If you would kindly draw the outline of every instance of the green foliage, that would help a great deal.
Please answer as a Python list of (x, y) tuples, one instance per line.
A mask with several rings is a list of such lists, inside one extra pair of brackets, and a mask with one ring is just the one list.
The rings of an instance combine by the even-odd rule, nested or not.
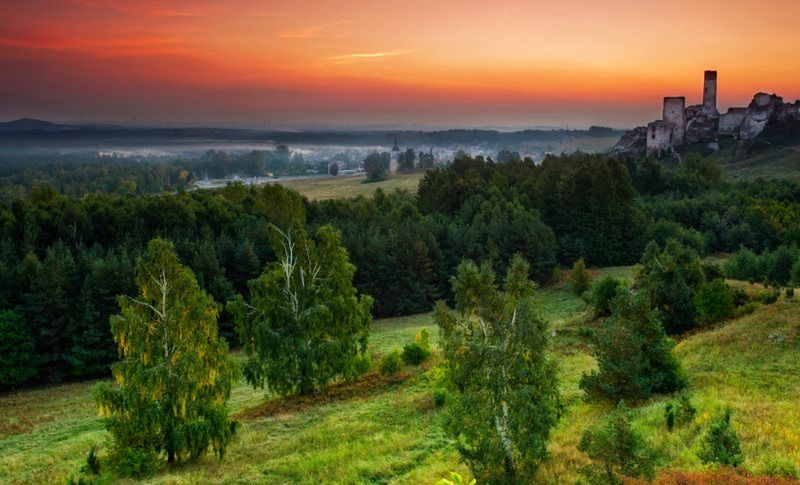
[(130, 447), (128, 448), (117, 448), (108, 457), (111, 463), (111, 467), (116, 475), (123, 477), (131, 477), (136, 478), (149, 476), (154, 474), (164, 467), (164, 462), (156, 451)]
[(670, 401), (665, 404), (665, 409), (664, 414), (668, 430), (672, 431), (675, 424), (682, 425), (689, 423), (693, 420), (696, 414), (696, 410), (687, 395), (683, 394), (676, 400)]
[(578, 259), (573, 265), (570, 277), (570, 283), (573, 291), (576, 295), (580, 296), (590, 288), (591, 284), (591, 279), (586, 270), (584, 259)]
[(790, 300), (794, 298), (795, 289), (791, 286), (787, 286), (785, 290), (785, 295), (786, 299), (790, 299)]
[(614, 484), (621, 484), (623, 478), (641, 478), (652, 480), (655, 474), (655, 465), (656, 455), (647, 443), (642, 435), (632, 428), (629, 416), (629, 411), (621, 401), (615, 410), (607, 417), (605, 421), (586, 430), (580, 440), (578, 450), (588, 455), (592, 463), (582, 471), (591, 483)]
[(339, 166), (337, 162), (332, 162), (328, 167), (328, 173), (333, 176), (337, 176), (339, 173)]
[(111, 367), (118, 388), (105, 383), (98, 384), (94, 391), (100, 414), (107, 417), (107, 427), (113, 440), (112, 462), (126, 474), (138, 474), (151, 470), (153, 458), (164, 452), (169, 461), (203, 456), (211, 445), (219, 458), (223, 457), (228, 445), (234, 436), (237, 424), (229, 419), (226, 404), (238, 372), (236, 365), (228, 356), (227, 346), (217, 335), (217, 311), (213, 300), (199, 288), (192, 272), (179, 264), (172, 245), (161, 239), (155, 239), (149, 243), (145, 257), (137, 263), (136, 278), (139, 291), (137, 297), (119, 297), (121, 313), (111, 319), (111, 327), (121, 360)]
[(450, 392), (445, 388), (441, 387), (436, 387), (433, 392), (433, 397), (436, 408), (441, 408), (445, 406), (450, 396)]
[(780, 295), (780, 291), (776, 289), (768, 290), (759, 292), (756, 296), (755, 300), (765, 305), (773, 304), (777, 301)]
[(364, 353), (356, 356), (353, 365), (353, 371), (354, 377), (359, 377), (364, 375), (368, 373), (372, 370), (373, 364), (371, 357), (369, 353)]
[(759, 302), (755, 301), (750, 301), (736, 308), (734, 312), (735, 316), (738, 317), (751, 314), (752, 313), (763, 305)]
[(405, 345), (402, 354), (402, 360), (409, 365), (418, 365), (425, 361), (430, 355), (430, 350), (429, 335), (426, 329), (422, 328), (416, 336), (414, 341)]
[(92, 444), (86, 458), (86, 462), (82, 470), (95, 475), (99, 474), (101, 465), (99, 457), (97, 453), (97, 446)]
[(612, 305), (613, 313), (594, 334), (592, 353), (598, 361), (598, 370), (582, 376), (580, 386), (590, 398), (608, 398), (615, 402), (624, 399), (646, 399), (654, 393), (674, 392), (686, 387), (686, 380), (679, 363), (672, 353), (674, 342), (666, 336), (656, 310), (650, 308), (648, 299), (641, 291), (635, 295), (623, 293), (616, 297)]
[(561, 405), (556, 365), (549, 357), (547, 324), (538, 315), (535, 302), (535, 285), (528, 280), (529, 265), (518, 255), (512, 259), (501, 289), (495, 282), (495, 276), (488, 262), (479, 267), (470, 261), (463, 261), (452, 280), (456, 309), (451, 309), (442, 302), (437, 305), (434, 318), (440, 329), (440, 340), (453, 391), (447, 407), (446, 430), (456, 439), (459, 451), (480, 480), (530, 480), (540, 460), (546, 456), (548, 438), (560, 415)]
[(376, 152), (371, 152), (365, 159), (363, 163), (368, 182), (378, 182), (386, 179), (390, 161), (390, 154), (387, 152), (380, 153)]
[(400, 153), (398, 157), (398, 170), (402, 172), (406, 172), (411, 171), (415, 169), (416, 153), (412, 148), (407, 148), (406, 151)]
[(694, 327), (696, 313), (692, 299), (694, 294), (706, 280), (696, 252), (681, 245), (678, 241), (670, 239), (662, 251), (653, 241), (648, 245), (642, 257), (640, 270), (636, 277), (635, 284), (646, 294), (652, 305), (657, 311), (667, 333), (672, 335)]
[(779, 477), (796, 480), (796, 479), (800, 478), (800, 467), (791, 460), (785, 457), (771, 456), (766, 459), (758, 470), (758, 474), (773, 477)]
[(436, 485), (475, 485), (477, 480), (473, 478), (473, 479), (468, 481), (464, 479), (461, 475), (455, 472), (450, 472), (449, 475), (450, 475), (449, 479), (445, 478), (442, 479), (437, 482)]
[(800, 286), (800, 259), (798, 259), (793, 265), (791, 269), (790, 275), (792, 284), (796, 286)]
[(724, 264), (725, 273), (728, 278), (746, 281), (760, 281), (763, 276), (763, 271), (761, 263), (758, 256), (752, 251), (742, 246), (738, 251), (728, 258)]
[(382, 375), (391, 375), (400, 371), (403, 366), (403, 360), (399, 351), (395, 350), (382, 356), (379, 365), (379, 370)]
[(729, 317), (733, 315), (734, 307), (734, 299), (732, 290), (721, 278), (702, 284), (694, 296), (693, 301), (699, 320), (704, 323), (712, 323)]
[(340, 234), (328, 226), (319, 227), (313, 240), (300, 225), (296, 225), (285, 232), (273, 226), (272, 245), (279, 261), (268, 264), (260, 277), (248, 283), (250, 299), (247, 303), (241, 295), (228, 304), (228, 310), (234, 316), (247, 359), (244, 368), (245, 378), (255, 387), (266, 387), (281, 394), (296, 392), (303, 394), (315, 392), (335, 378), (351, 375), (357, 355), (365, 353), (371, 320), (372, 298), (366, 295), (359, 296), (352, 284), (355, 268), (349, 261), (347, 252), (341, 245)]
[(705, 434), (701, 439), (698, 455), (704, 463), (715, 463), (732, 466), (739, 466), (743, 461), (742, 454), (738, 437), (730, 421), (731, 415), (730, 409), (726, 409), (719, 415), (712, 420), (709, 424)]
[(623, 281), (611, 275), (605, 275), (598, 280), (592, 285), (589, 297), (589, 301), (595, 309), (596, 315), (606, 316), (610, 315), (612, 310), (612, 302), (617, 295), (626, 288)]
[(26, 323), (18, 314), (8, 310), (0, 312), (0, 390), (18, 386), (36, 374), (34, 342)]

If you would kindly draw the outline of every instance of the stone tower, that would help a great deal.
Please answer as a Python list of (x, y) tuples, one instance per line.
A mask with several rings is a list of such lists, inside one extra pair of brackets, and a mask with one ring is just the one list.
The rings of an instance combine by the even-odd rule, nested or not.
[(685, 135), (686, 124), (685, 103), (685, 97), (681, 96), (682, 97), (664, 97), (663, 114), (663, 121), (674, 123), (674, 145), (677, 146), (683, 144)]
[(707, 113), (717, 116), (719, 115), (716, 104), (717, 88), (717, 71), (706, 70), (704, 74), (703, 106)]

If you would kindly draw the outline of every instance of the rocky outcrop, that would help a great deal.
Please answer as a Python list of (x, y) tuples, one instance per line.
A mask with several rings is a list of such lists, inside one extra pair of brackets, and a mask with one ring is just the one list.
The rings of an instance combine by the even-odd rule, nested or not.
[(699, 143), (707, 143), (715, 141), (717, 138), (719, 122), (719, 116), (716, 111), (710, 111), (702, 105), (691, 106), (686, 108), (686, 131), (684, 137), (684, 143), (688, 144)]
[(633, 129), (624, 134), (618, 142), (610, 149), (610, 153), (617, 156), (622, 155), (637, 157), (646, 155), (647, 145), (647, 127), (643, 126)]

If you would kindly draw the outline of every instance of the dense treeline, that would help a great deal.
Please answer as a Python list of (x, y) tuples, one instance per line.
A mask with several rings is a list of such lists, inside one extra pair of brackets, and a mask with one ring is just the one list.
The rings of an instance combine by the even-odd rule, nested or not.
[[(28, 193), (4, 198), (0, 211), (0, 310), (12, 310), (26, 325), (4, 325), (2, 339), (34, 343), (32, 359), (37, 372), (22, 378), (51, 381), (104, 374), (116, 353), (108, 325), (109, 316), (118, 312), (117, 296), (134, 294), (135, 263), (152, 237), (170, 239), (181, 262), (193, 271), (199, 284), (220, 307), (220, 334), (237, 346), (232, 317), (222, 306), (237, 294), (249, 299), (248, 284), (276, 257), (270, 243), (270, 224), (286, 229), (294, 219), (305, 223), (310, 233), (328, 223), (341, 232), (342, 241), (356, 270), (354, 283), (359, 292), (375, 298), (372, 314), (379, 317), (428, 311), (439, 298), (453, 302), (450, 278), (464, 258), (490, 262), (499, 274), (504, 274), (513, 255), (519, 252), (529, 264), (531, 279), (543, 284), (551, 279), (555, 268), (583, 259), (590, 265), (618, 265), (638, 262), (648, 241), (654, 240), (662, 247), (672, 238), (701, 254), (745, 248), (757, 255), (770, 250), (768, 261), (798, 255), (794, 249), (777, 253), (778, 246), (791, 248), (800, 244), (800, 185), (785, 181), (761, 181), (733, 184), (721, 182), (718, 171), (705, 160), (688, 157), (680, 167), (667, 168), (650, 161), (619, 161), (596, 155), (548, 157), (541, 165), (517, 159), (501, 164), (479, 158), (459, 157), (448, 167), (431, 170), (423, 177), (417, 194), (376, 192), (374, 197), (310, 202), (276, 184), (257, 188), (234, 183), (223, 189), (142, 196), (94, 193), (78, 198), (62, 195), (50, 185), (37, 185)], [(763, 263), (757, 268), (781, 267), (790, 272), (794, 263)], [(781, 283), (792, 279), (782, 274), (767, 277)], [(6, 320), (17, 321), (12, 313)]]
[[(305, 175), (310, 170), (320, 170), (320, 164), (313, 166), (307, 163), (301, 154), (292, 152), (286, 145), (279, 145), (273, 150), (255, 150), (243, 153), (210, 150), (201, 155), (192, 157), (175, 157), (167, 160), (162, 156), (124, 156), (117, 154), (80, 153), (65, 155), (28, 155), (0, 156), (0, 190), (4, 199), (18, 197), (39, 185), (46, 184), (52, 186), (58, 193), (75, 197), (97, 192), (141, 195), (175, 191), (181, 188), (187, 188), (195, 181), (207, 178), (221, 178), (237, 175), (248, 177), (275, 175)], [(322, 162), (325, 171), (328, 163)]]

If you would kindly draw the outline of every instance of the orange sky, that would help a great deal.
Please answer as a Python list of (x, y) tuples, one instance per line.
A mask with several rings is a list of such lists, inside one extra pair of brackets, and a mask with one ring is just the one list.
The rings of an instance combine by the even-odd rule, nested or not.
[(719, 70), (720, 107), (745, 104), (757, 90), (771, 91), (793, 100), (800, 96), (800, 0), (662, 0), (549, 1), (536, 0), (486, 1), (234, 0), (0, 0), (0, 119), (28, 116), (64, 121), (125, 121), (135, 112), (139, 122), (252, 123), (276, 127), (309, 124), (511, 126), (599, 124), (617, 126), (639, 125), (659, 115), (662, 95), (686, 95), (690, 104), (699, 102), (703, 69)]

